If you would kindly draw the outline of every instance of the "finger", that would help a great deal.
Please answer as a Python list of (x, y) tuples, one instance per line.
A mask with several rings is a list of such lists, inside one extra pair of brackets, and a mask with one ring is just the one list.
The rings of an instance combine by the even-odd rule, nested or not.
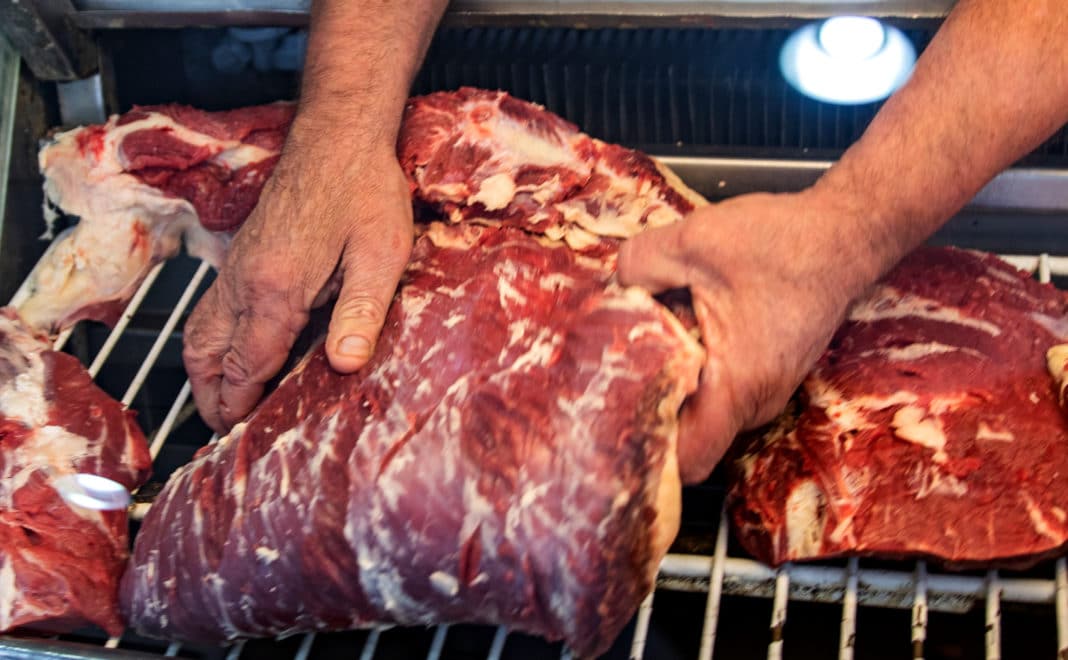
[(737, 404), (728, 385), (720, 375), (722, 371), (718, 364), (711, 362), (705, 366), (697, 392), (686, 402), (680, 414), (678, 452), (681, 479), (685, 485), (699, 483), (707, 478), (724, 455), (740, 429)]
[(221, 361), (222, 376), (218, 393), (218, 408), (220, 419), (227, 429), (245, 418), (260, 400), (266, 383), (282, 368), (299, 333), (308, 320), (308, 313), (298, 305), (290, 306), (283, 302), (284, 294), (256, 298), (249, 308), (240, 313), (230, 344)]
[(686, 243), (688, 231), (686, 227), (688, 220), (670, 225), (649, 230), (629, 239), (622, 245), (618, 255), (617, 266), (617, 277), (623, 286), (640, 286), (655, 294), (670, 289), (688, 286), (688, 269), (686, 265), (686, 256), (682, 248)]
[(343, 258), (343, 280), (339, 297), (332, 314), (326, 345), (327, 354), (333, 368), (342, 373), (351, 373), (364, 366), (371, 357), (388, 310), (411, 250), (411, 232), (399, 226), (393, 234), (372, 242), (350, 243)]
[(197, 408), (204, 422), (216, 432), (224, 432), (225, 428), (219, 413), (219, 390), (222, 379), (222, 358), (230, 344), (234, 326), (234, 315), (221, 303), (218, 285), (212, 285), (199, 302), (186, 322), (183, 333), (183, 360)]

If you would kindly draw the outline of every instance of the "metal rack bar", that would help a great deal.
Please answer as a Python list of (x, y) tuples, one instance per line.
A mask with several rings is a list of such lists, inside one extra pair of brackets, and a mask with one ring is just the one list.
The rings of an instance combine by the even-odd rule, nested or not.
[(856, 629), (858, 574), (859, 563), (857, 557), (853, 557), (848, 560), (847, 569), (847, 577), (843, 601), (843, 608), (840, 632), (839, 655), (839, 660), (852, 660), (854, 653), (854, 645)]
[(6, 201), (16, 113), (18, 97), (19, 73), (21, 61), (20, 57), (4, 38), (0, 38), (0, 229), (6, 216)]
[(53, 350), (59, 351), (63, 349), (72, 334), (74, 328), (70, 327), (60, 332), (53, 343)]
[(1068, 567), (1066, 567), (1066, 559), (1062, 557), (1056, 561), (1055, 573), (1056, 591), (1056, 614), (1057, 622), (1058, 658), (1068, 658)]
[(500, 660), (507, 639), (508, 631), (504, 626), (498, 626), (496, 630), (490, 650), (487, 656), (487, 660)]
[(705, 610), (706, 614), (703, 626), (701, 644), (699, 651), (699, 660), (710, 660), (714, 650), (720, 605), (722, 595), (724, 578), (727, 540), (727, 512), (725, 502), (720, 513), (710, 573), (710, 586)]
[(436, 626), (432, 643), (427, 655), (427, 660), (439, 660), (449, 628), (449, 623)]
[(643, 656), (653, 607), (654, 592), (650, 592), (642, 602), (639, 608), (635, 624), (635, 629), (630, 652), (630, 660), (641, 660)]
[(770, 628), (771, 638), (768, 648), (767, 660), (781, 660), (784, 637), (784, 630), (787, 614), (787, 608), (790, 584), (789, 564), (785, 564), (776, 570), (775, 587)]
[(95, 378), (120, 338), (161, 271), (165, 263), (162, 262), (153, 267), (126, 307), (114, 327), (111, 331), (88, 369), (90, 376)]
[(226, 656), (226, 660), (238, 660), (243, 650), (245, 644), (245, 640), (240, 640), (232, 645), (229, 650)]
[(190, 382), (186, 380), (170, 408), (161, 425), (153, 437), (150, 447), (150, 454), (153, 460), (157, 457), (163, 445), (166, 441), (174, 425), (181, 410), (186, 404), (191, 394), (191, 387)]
[(304, 635), (300, 645), (295, 655), (294, 660), (307, 660), (309, 656), (316, 637), (316, 633), (309, 633)]
[(359, 655), (360, 660), (373, 660), (380, 635), (380, 629), (372, 629), (365, 640), (360, 656)]
[[(859, 568), (857, 577), (866, 589), (858, 591), (858, 604), (907, 609), (912, 606), (914, 595), (914, 573), (901, 571)], [(928, 606), (935, 611), (964, 611), (975, 601), (986, 597), (986, 580), (980, 577), (950, 574), (928, 574)], [(794, 595), (794, 600), (811, 600), (819, 602), (839, 602), (840, 587), (846, 580), (844, 567), (812, 565), (791, 566), (790, 581), (800, 588)], [(713, 558), (702, 555), (676, 555), (667, 555), (661, 567), (661, 586), (678, 590), (703, 591), (708, 588), (707, 579)], [(769, 595), (777, 575), (776, 571), (754, 560), (732, 557), (726, 557), (724, 593), (735, 593), (737, 585), (745, 585), (744, 595)], [(1054, 604), (1054, 580), (1033, 578), (1003, 578), (999, 579), (1002, 599), (1009, 602), (1041, 604)]]
[(924, 647), (926, 639), (927, 618), (928, 614), (927, 597), (927, 577), (926, 562), (921, 560), (917, 562), (915, 574), (915, 588), (912, 612), (912, 638), (913, 660), (922, 660), (924, 656)]
[(1000, 660), (1001, 654), (1001, 630), (1000, 613), (1001, 589), (998, 571), (990, 570), (987, 575), (985, 640), (986, 646), (985, 660)]
[(193, 297), (211, 267), (206, 262), (202, 262), (186, 287), (156, 339), (144, 361), (121, 400), (124, 405), (129, 406), (157, 361), (159, 356)]
[[(843, 13), (858, 13), (889, 18), (938, 20), (952, 7), (952, 0), (881, 0), (864, 2), (855, 0), (815, 0), (803, 3), (726, 0), (659, 0), (618, 0), (608, 1), (574, 0), (567, 2), (544, 0), (458, 0), (450, 5), (444, 20), (450, 24), (475, 25), (649, 26), (738, 24), (762, 26), (822, 18)], [(72, 18), (80, 27), (109, 29), (141, 27), (173, 28), (210, 25), (306, 25), (309, 18), (308, 2), (301, 0), (232, 0), (224, 6), (202, 0), (158, 0), (75, 0)]]
[(1038, 278), (1041, 283), (1049, 283), (1051, 280), (1051, 263), (1050, 256), (1044, 252), (1043, 254), (1039, 255), (1037, 267), (1038, 267)]
[[(835, 162), (830, 160), (770, 159), (726, 157), (661, 156), (657, 158), (677, 174), (690, 186), (713, 197), (719, 198), (752, 192), (792, 192), (811, 186)], [(1062, 211), (1068, 209), (1068, 192), (1063, 184), (1068, 177), (1068, 169), (1016, 167), (1005, 170), (997, 175), (969, 201), (968, 208), (1040, 211)]]
[[(1008, 254), (999, 255), (1002, 259), (1022, 270), (1039, 273), (1042, 283), (1048, 283), (1051, 275), (1068, 275), (1068, 256), (1052, 256), (1047, 254), (1037, 255), (1023, 255)], [(1046, 279), (1042, 279), (1040, 271), (1044, 263), (1046, 270)]]

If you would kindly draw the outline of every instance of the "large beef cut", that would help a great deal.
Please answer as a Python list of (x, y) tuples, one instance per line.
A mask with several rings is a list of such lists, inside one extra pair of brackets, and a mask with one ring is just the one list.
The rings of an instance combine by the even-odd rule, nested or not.
[[(144, 634), (176, 638), (223, 639), (393, 624), (412, 625), (462, 621), (500, 624), (566, 642), (583, 655), (606, 649), (652, 587), (658, 565), (678, 527), (680, 489), (675, 446), (678, 407), (695, 385), (704, 351), (673, 315), (645, 291), (614, 284), (614, 238), (600, 238), (594, 226), (571, 220), (596, 217), (595, 197), (619, 210), (631, 209), (629, 230), (682, 217), (699, 198), (674, 187), (647, 157), (596, 142), (542, 109), (496, 93), (465, 90), (413, 100), (405, 116), (399, 152), (421, 203), (440, 209), (453, 221), (423, 227), (371, 362), (356, 374), (343, 377), (330, 369), (321, 346), (313, 350), (248, 419), (174, 475), (144, 520), (122, 588), (123, 609), (131, 625)], [(563, 239), (575, 227), (583, 252), (542, 234), (554, 231)], [(423, 118), (452, 113), (447, 133)], [(594, 194), (588, 187), (622, 192)]]
[(64, 631), (92, 622), (117, 635), (122, 629), (117, 602), (118, 583), (128, 554), (126, 511), (101, 512), (68, 504), (53, 487), (56, 479), (76, 473), (95, 474), (115, 481), (132, 490), (148, 478), (150, 462), (147, 444), (131, 413), (101, 391), (74, 357), (51, 350), (46, 340), (31, 331), (10, 309), (0, 309), (0, 632), (23, 627), (49, 631)]
[(1047, 371), (1047, 351), (1051, 351), (1051, 369), (1063, 370), (1063, 349), (1054, 348), (1068, 336), (1068, 296), (1049, 285), (1043, 285), (991, 255), (946, 248), (926, 248), (911, 254), (853, 308), (827, 351), (803, 383), (797, 405), (735, 461), (729, 504), (738, 536), (748, 550), (769, 564), (850, 554), (932, 557), (957, 565), (997, 562), (1019, 564), (1061, 551), (1068, 541), (1068, 424), (1058, 402), (1058, 390)]
[(83, 127), (56, 135), (38, 156), (48, 203), (81, 220), (54, 243), (31, 276), (27, 297), (17, 302), (22, 317), (36, 328), (52, 332), (86, 318), (113, 323), (155, 263), (176, 255), (184, 236), (188, 251), (216, 265), (220, 264), (232, 232), (247, 218), (277, 160), (294, 110), (292, 104), (280, 103), (225, 112), (209, 113), (178, 105), (139, 107), (102, 125)]

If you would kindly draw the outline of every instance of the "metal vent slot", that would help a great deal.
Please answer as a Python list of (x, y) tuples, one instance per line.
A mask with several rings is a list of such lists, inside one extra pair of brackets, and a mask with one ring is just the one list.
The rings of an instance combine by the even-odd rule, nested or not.
[[(603, 140), (646, 148), (666, 146), (680, 152), (705, 148), (750, 148), (792, 150), (837, 150), (849, 145), (863, 130), (878, 108), (876, 104), (854, 107), (829, 106), (803, 97), (789, 87), (778, 71), (778, 53), (789, 31), (652, 29), (633, 30), (501, 29), (442, 29), (431, 48), (424, 67), (414, 86), (415, 94), (467, 85), (502, 88), (522, 98), (533, 100), (574, 122)], [(930, 36), (924, 32), (911, 32), (912, 39), (922, 47)]]
[[(616, 29), (445, 27), (438, 32), (412, 90), (415, 95), (467, 85), (502, 89), (550, 108), (600, 139), (667, 155), (737, 154), (782, 157), (814, 156), (830, 158), (847, 148), (863, 132), (880, 105), (834, 106), (803, 97), (787, 84), (778, 70), (779, 50), (789, 31), (784, 29), (690, 29), (668, 28)], [(297, 95), (298, 76), (289, 72), (225, 74), (213, 69), (210, 53), (226, 32), (218, 29), (189, 29), (172, 31), (120, 30), (98, 34), (115, 74), (120, 111), (137, 104), (185, 101), (207, 109), (233, 107)], [(1068, 165), (1068, 131), (1061, 130), (1023, 161), (1035, 165)], [(930, 28), (899, 21), (912, 41), (921, 51), (933, 34)], [(171, 74), (160, 79), (160, 69)]]

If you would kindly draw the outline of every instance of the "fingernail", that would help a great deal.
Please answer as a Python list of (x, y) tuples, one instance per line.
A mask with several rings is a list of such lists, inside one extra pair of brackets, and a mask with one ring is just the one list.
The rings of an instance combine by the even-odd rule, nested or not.
[(338, 345), (338, 350), (340, 354), (348, 357), (360, 359), (365, 359), (370, 356), (371, 348), (370, 342), (366, 338), (355, 335), (351, 335), (343, 338)]

